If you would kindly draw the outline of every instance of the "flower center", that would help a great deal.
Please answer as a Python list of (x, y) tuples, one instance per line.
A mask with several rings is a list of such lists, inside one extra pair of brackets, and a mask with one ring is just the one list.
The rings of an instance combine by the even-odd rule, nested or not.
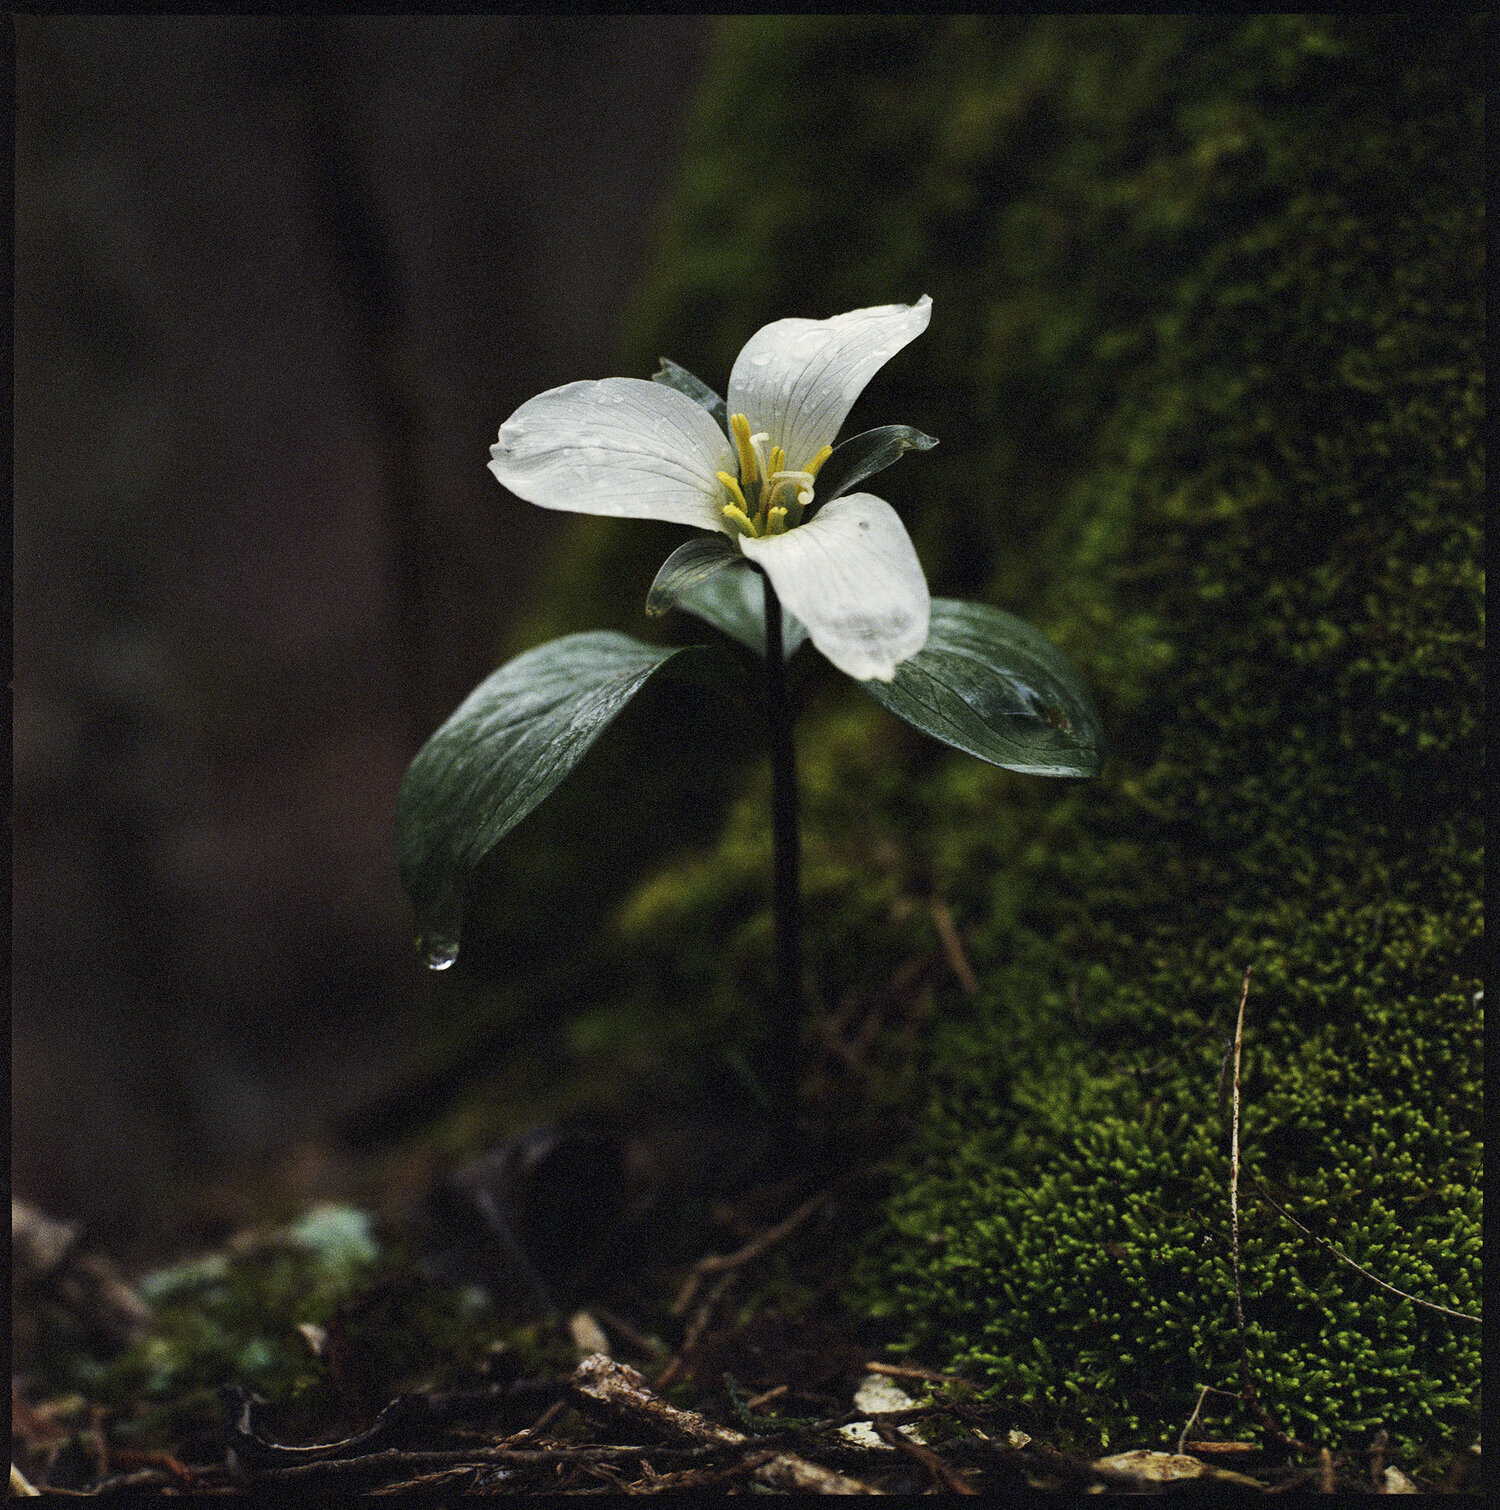
[(772, 445), (767, 452), (768, 433), (751, 433), (748, 419), (743, 413), (730, 416), (730, 426), (738, 454), (739, 479), (724, 471), (716, 474), (732, 500), (721, 511), (741, 534), (753, 538), (779, 534), (801, 523), (804, 510), (814, 497), (813, 484), (817, 473), (833, 449), (825, 445), (812, 459), (805, 470), (787, 470), (784, 449)]

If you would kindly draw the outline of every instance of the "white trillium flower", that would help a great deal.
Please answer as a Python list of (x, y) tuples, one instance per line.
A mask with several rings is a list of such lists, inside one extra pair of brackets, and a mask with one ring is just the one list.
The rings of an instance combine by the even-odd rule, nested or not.
[(783, 605), (825, 657), (853, 679), (891, 681), (897, 666), (921, 650), (929, 637), (930, 598), (924, 574), (904, 525), (891, 505), (870, 493), (851, 493), (817, 506), (817, 475), (850, 408), (876, 371), (927, 327), (932, 301), (925, 295), (914, 305), (886, 305), (848, 312), (826, 320), (781, 319), (753, 335), (733, 364), (727, 396), (730, 436), (694, 398), (662, 383), (626, 378), (573, 382), (528, 400), (502, 424), (489, 466), (501, 483), (524, 500), (544, 507), (599, 515), (656, 519), (729, 534), (745, 558), (763, 571)]

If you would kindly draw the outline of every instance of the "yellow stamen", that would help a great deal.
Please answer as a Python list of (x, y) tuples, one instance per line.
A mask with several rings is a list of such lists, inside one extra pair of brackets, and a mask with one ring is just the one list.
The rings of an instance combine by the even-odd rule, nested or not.
[(773, 476), (785, 468), (786, 456), (782, 446), (772, 446), (770, 453), (768, 475)]
[(728, 489), (739, 509), (748, 516), (749, 510), (745, 497), (738, 482), (727, 472), (719, 471), (717, 475), (722, 484)]
[(788, 510), (784, 507), (777, 506), (769, 509), (767, 517), (766, 534), (770, 536), (785, 533), (787, 529), (787, 516)]
[(751, 433), (747, 417), (742, 414), (736, 414), (730, 417), (731, 430), (733, 434), (739, 459), (741, 481), (745, 487), (750, 487), (757, 481), (758, 473), (755, 452), (751, 442)]
[(752, 538), (758, 538), (758, 532), (753, 521), (749, 518), (745, 511), (735, 505), (731, 504), (723, 507), (722, 512), (723, 516), (730, 520), (742, 534)]
[(818, 471), (831, 454), (833, 449), (831, 445), (824, 445), (806, 465), (805, 470), (812, 478), (816, 478)]

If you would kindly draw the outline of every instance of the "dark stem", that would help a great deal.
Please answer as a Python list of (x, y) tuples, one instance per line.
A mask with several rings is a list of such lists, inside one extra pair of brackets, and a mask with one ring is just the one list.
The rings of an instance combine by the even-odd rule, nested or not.
[(773, 907), (779, 1024), (772, 1056), (783, 1106), (790, 1112), (795, 1100), (798, 1041), (803, 1007), (800, 887), (800, 840), (798, 822), (795, 756), (782, 634), (781, 605), (769, 578), (764, 576), (768, 730), (771, 767), (774, 862), (773, 879)]

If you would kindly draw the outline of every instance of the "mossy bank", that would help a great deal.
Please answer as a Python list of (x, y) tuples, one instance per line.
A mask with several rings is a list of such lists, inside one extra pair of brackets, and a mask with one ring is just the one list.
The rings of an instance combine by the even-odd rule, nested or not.
[[(1229, 1160), (1219, 1069), (1244, 967), (1254, 965), (1244, 1045), (1240, 1250), (1249, 1370), (1269, 1416), (1301, 1441), (1351, 1450), (1382, 1426), (1409, 1452), (1465, 1446), (1477, 1428), (1480, 1328), (1382, 1289), (1324, 1245), (1409, 1295), (1469, 1316), (1480, 1311), (1481, 563), (1481, 27), (1471, 17), (1425, 18), (738, 19), (725, 24), (623, 372), (645, 375), (663, 352), (721, 384), (741, 342), (765, 320), (933, 295), (932, 329), (876, 378), (849, 423), (920, 425), (943, 444), (880, 479), (911, 528), (936, 592), (989, 599), (1044, 626), (1095, 686), (1113, 743), (1104, 777), (1082, 785), (1016, 777), (923, 743), (850, 688), (815, 701), (803, 731), (811, 963), (826, 996), (880, 984), (926, 926), (901, 898), (934, 892), (963, 928), (980, 992), (940, 987), (922, 1076), (897, 1088), (917, 1109), (908, 1160), (846, 1293), (935, 1362), (961, 1369), (1083, 1437), (1134, 1446), (1173, 1441), (1205, 1386), (1240, 1389), (1227, 1211)], [(718, 846), (654, 876), (619, 915), (644, 1000), (668, 991), (708, 1022), (735, 1023), (767, 952), (765, 809), (754, 793), (732, 808)], [(635, 525), (582, 522), (550, 597), (548, 632), (608, 623), (632, 629), (663, 542)], [(1261, 1424), (1242, 1402), (1210, 1394), (1201, 1430), (1252, 1436)]]

